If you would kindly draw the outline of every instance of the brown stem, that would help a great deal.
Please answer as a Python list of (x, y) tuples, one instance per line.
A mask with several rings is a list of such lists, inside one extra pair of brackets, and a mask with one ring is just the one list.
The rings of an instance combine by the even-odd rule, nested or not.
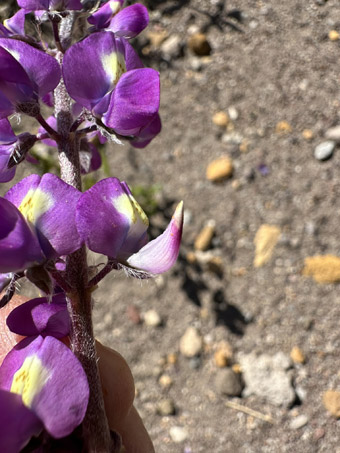
[[(85, 452), (107, 453), (113, 450), (111, 443), (110, 432), (105, 412), (103, 396), (100, 382), (92, 323), (92, 316), (91, 292), (87, 289), (88, 281), (88, 270), (85, 246), (67, 257), (65, 274), (66, 280), (72, 289), (67, 295), (68, 309), (71, 317), (72, 327), (71, 341), (73, 352), (81, 363), (86, 373), (90, 389), (90, 396), (87, 410), (83, 425)], [(58, 135), (57, 139), (61, 172), (61, 179), (81, 191), (81, 183), (79, 153), (79, 141), (74, 132), (70, 132), (73, 121), (71, 110), (71, 101), (64, 84), (63, 80), (61, 80), (54, 93)], [(66, 43), (70, 42), (70, 37), (67, 33), (71, 34), (72, 26), (67, 16), (67, 23), (63, 25), (63, 18), (60, 25), (60, 38), (64, 47), (67, 47)], [(63, 54), (59, 51), (56, 58), (62, 64)]]

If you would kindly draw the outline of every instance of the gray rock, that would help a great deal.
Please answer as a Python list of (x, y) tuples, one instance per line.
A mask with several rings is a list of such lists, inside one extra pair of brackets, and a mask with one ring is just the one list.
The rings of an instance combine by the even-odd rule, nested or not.
[(188, 435), (188, 433), (186, 429), (182, 427), (178, 426), (173, 426), (172, 428), (171, 426), (169, 433), (171, 438), (173, 442), (178, 443), (180, 443), (187, 439)]
[(329, 140), (335, 141), (336, 143), (340, 143), (340, 125), (338, 125), (327, 130), (325, 134), (325, 137)]
[(301, 428), (307, 424), (309, 420), (307, 416), (303, 414), (300, 415), (291, 420), (290, 425), (289, 423), (290, 429), (296, 430)]
[(328, 140), (323, 142), (316, 146), (314, 152), (314, 156), (316, 159), (321, 161), (329, 159), (332, 155), (335, 148), (336, 143), (332, 140)]
[(289, 357), (282, 353), (277, 353), (273, 357), (265, 354), (258, 356), (254, 354), (240, 354), (238, 359), (243, 373), (243, 379), (245, 383), (245, 388), (243, 392), (243, 396), (248, 396), (253, 394), (263, 398), (274, 405), (288, 407), (293, 403), (296, 397), (294, 390), (292, 386), (290, 373), (287, 370), (291, 363)]
[(220, 394), (230, 396), (240, 396), (242, 389), (242, 385), (240, 375), (235, 373), (231, 368), (227, 368), (219, 370), (217, 374), (215, 380), (215, 385), (216, 389)]

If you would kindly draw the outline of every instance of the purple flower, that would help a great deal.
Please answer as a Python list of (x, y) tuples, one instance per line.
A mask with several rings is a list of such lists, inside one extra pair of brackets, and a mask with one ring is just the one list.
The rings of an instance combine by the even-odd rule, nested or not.
[(0, 198), (0, 273), (15, 272), (42, 263), (47, 259), (54, 259), (63, 255), (67, 255), (80, 248), (81, 242), (75, 223), (75, 208), (81, 193), (61, 180), (56, 176), (48, 173), (43, 176), (31, 175), (21, 181), (8, 191), (4, 198)]
[(27, 152), (36, 141), (36, 137), (28, 133), (23, 133), (16, 136), (13, 131), (12, 127), (7, 119), (0, 119), (0, 183), (10, 181), (15, 176), (15, 165), (24, 159)]
[(25, 35), (25, 31), (24, 27), (25, 23), (25, 17), (26, 13), (24, 10), (20, 9), (15, 15), (10, 18), (5, 20), (2, 25), (1, 23), (0, 26), (0, 37), (9, 37), (15, 35)]
[(147, 238), (148, 219), (137, 202), (133, 197), (126, 183), (120, 181), (116, 178), (108, 178), (97, 183), (82, 195), (77, 206), (76, 220), (79, 234), (90, 250), (101, 253), (126, 266), (154, 274), (162, 273), (170, 269), (177, 259), (181, 239), (183, 219), (183, 203), (179, 204), (170, 223), (164, 233), (149, 243)]
[(58, 62), (51, 56), (21, 41), (13, 39), (0, 38), (0, 118), (4, 118), (17, 111), (27, 113), (33, 115), (37, 113), (37, 105), (39, 97), (43, 97), (57, 86), (60, 79), (60, 68)]
[(6, 321), (7, 325), (12, 332), (24, 336), (33, 336), (40, 335), (44, 337), (48, 335), (57, 338), (62, 338), (70, 334), (70, 317), (67, 309), (67, 305), (64, 292), (53, 296), (51, 301), (44, 297), (30, 300), (16, 307), (8, 316)]
[[(6, 356), (0, 368), (0, 389), (1, 413), (6, 414), (8, 408), (17, 413), (17, 417), (12, 417), (11, 422), (16, 425), (17, 434), (20, 438), (20, 444), (25, 445), (29, 440), (32, 434), (39, 432), (39, 426), (36, 419), (30, 413), (34, 415), (41, 421), (44, 428), (55, 438), (61, 438), (70, 434), (82, 421), (85, 415), (89, 396), (89, 389), (86, 375), (80, 363), (67, 346), (52, 336), (27, 337), (15, 346)], [(18, 451), (4, 449), (4, 442), (8, 442), (6, 431), (11, 425), (7, 422), (0, 425), (0, 451)], [(21, 396), (21, 401), (14, 397), (6, 396), (4, 391)], [(24, 411), (22, 404), (30, 412)]]
[(107, 28), (112, 18), (115, 14), (119, 12), (123, 5), (124, 0), (111, 0), (106, 2), (93, 14), (88, 18), (88, 22), (93, 25), (94, 25), (96, 29), (100, 29)]
[(144, 68), (138, 56), (128, 42), (122, 38), (116, 38), (112, 32), (98, 32), (73, 45), (66, 51), (63, 62), (63, 74), (66, 87), (71, 97), (101, 120), (104, 125), (112, 129), (120, 135), (132, 137), (132, 143), (140, 136), (147, 135), (147, 141), (151, 140), (150, 136), (160, 129), (151, 127), (157, 121), (160, 97), (159, 78), (158, 72), (152, 69)]
[(147, 8), (143, 5), (138, 3), (127, 7), (120, 11), (119, 10), (120, 2), (114, 1), (110, 1), (102, 6), (99, 10), (88, 18), (88, 22), (93, 25), (97, 30), (104, 29), (111, 31), (118, 37), (122, 37), (129, 39), (136, 36), (148, 25), (149, 19)]

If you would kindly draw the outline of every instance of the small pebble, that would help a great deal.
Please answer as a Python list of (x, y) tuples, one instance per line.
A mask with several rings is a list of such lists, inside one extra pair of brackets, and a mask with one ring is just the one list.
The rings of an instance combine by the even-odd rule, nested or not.
[(160, 415), (165, 416), (174, 415), (176, 412), (176, 408), (173, 400), (169, 398), (162, 400), (158, 403), (157, 408), (157, 413)]
[(175, 365), (177, 363), (178, 359), (178, 355), (174, 352), (173, 353), (169, 353), (167, 356), (167, 363), (171, 365)]
[(228, 114), (231, 120), (233, 121), (237, 120), (239, 115), (237, 110), (234, 106), (230, 106), (228, 109)]
[(166, 57), (170, 59), (176, 58), (180, 56), (182, 51), (182, 40), (180, 36), (178, 35), (172, 35), (163, 42), (161, 46), (161, 50), (162, 52), (165, 56)]
[(315, 441), (317, 441), (324, 437), (325, 435), (325, 430), (322, 428), (317, 428), (314, 432), (314, 433), (313, 437)]
[(215, 225), (216, 225), (214, 220), (209, 220), (207, 223), (198, 235), (195, 240), (194, 245), (195, 250), (202, 251), (204, 251), (210, 248), (212, 239), (214, 235), (215, 231)]
[(309, 420), (307, 416), (303, 414), (299, 415), (291, 420), (289, 427), (290, 425), (290, 429), (296, 430), (301, 428), (307, 424)]
[(137, 307), (136, 306), (131, 304), (127, 308), (127, 316), (128, 318), (132, 323), (137, 325), (138, 324), (141, 322), (141, 318), (140, 313)]
[(293, 362), (297, 364), (301, 364), (305, 363), (305, 357), (303, 353), (299, 347), (295, 346), (291, 349), (290, 356)]
[(158, 327), (162, 324), (162, 320), (160, 316), (155, 310), (151, 309), (144, 313), (144, 321), (147, 326), (154, 327)]
[(215, 383), (216, 389), (220, 394), (230, 396), (239, 396), (242, 391), (242, 385), (240, 375), (235, 373), (232, 369), (228, 368), (220, 370), (217, 374), (215, 379)]
[(324, 393), (323, 398), (323, 402), (324, 406), (334, 417), (339, 418), (340, 418), (340, 391), (329, 390)]
[(174, 426), (170, 428), (169, 433), (171, 438), (173, 442), (177, 443), (181, 443), (182, 442), (188, 438), (188, 433), (186, 429), (182, 427), (178, 426)]
[(226, 342), (222, 342), (219, 346), (214, 355), (215, 364), (220, 368), (223, 368), (227, 366), (232, 356), (232, 350), (230, 344)]
[(212, 120), (214, 124), (220, 127), (225, 127), (227, 126), (229, 122), (229, 118), (226, 112), (220, 111), (221, 112), (217, 112), (213, 115)]
[(195, 54), (199, 56), (205, 56), (210, 55), (211, 51), (211, 47), (209, 42), (207, 39), (206, 35), (202, 33), (194, 33), (189, 37), (188, 42), (188, 46), (191, 51)]
[(198, 355), (202, 352), (203, 345), (203, 341), (202, 337), (199, 333), (196, 328), (192, 327), (188, 327), (186, 331), (180, 340), (179, 348), (182, 355), (186, 357), (190, 358), (194, 357)]
[(172, 378), (168, 375), (166, 374), (162, 374), (159, 379), (159, 383), (161, 386), (162, 387), (166, 389), (167, 388), (172, 387), (170, 386), (174, 383), (173, 382)]
[(332, 155), (336, 145), (335, 141), (329, 140), (321, 143), (315, 147), (314, 153), (314, 157), (318, 160), (323, 161), (329, 159)]
[(290, 124), (286, 121), (281, 121), (277, 123), (276, 126), (275, 130), (277, 134), (286, 134), (291, 132), (292, 130), (292, 128)]
[(333, 127), (328, 129), (325, 134), (325, 138), (329, 140), (334, 141), (338, 143), (340, 143), (340, 125)]
[(209, 181), (216, 182), (220, 182), (232, 176), (233, 171), (233, 167), (232, 160), (227, 156), (223, 156), (211, 162), (208, 166), (206, 170), (206, 177)]
[(305, 129), (302, 131), (302, 135), (303, 137), (306, 141), (310, 141), (313, 137), (314, 135), (312, 130), (310, 129)]
[(315, 255), (317, 256), (306, 257), (304, 261), (304, 267), (302, 271), (302, 275), (307, 276), (312, 276), (316, 282), (325, 284), (328, 283), (336, 283), (340, 281), (340, 257), (333, 255)]
[(335, 30), (330, 30), (328, 34), (328, 36), (330, 40), (331, 41), (335, 41), (339, 40), (340, 34)]

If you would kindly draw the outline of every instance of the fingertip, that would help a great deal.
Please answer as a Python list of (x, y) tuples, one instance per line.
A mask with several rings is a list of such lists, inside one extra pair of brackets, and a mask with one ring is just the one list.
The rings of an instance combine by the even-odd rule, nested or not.
[(97, 352), (99, 359), (98, 364), (103, 392), (105, 408), (110, 428), (119, 432), (119, 428), (127, 416), (132, 406), (135, 394), (134, 380), (130, 369), (124, 358), (117, 352), (107, 347), (96, 341)]

